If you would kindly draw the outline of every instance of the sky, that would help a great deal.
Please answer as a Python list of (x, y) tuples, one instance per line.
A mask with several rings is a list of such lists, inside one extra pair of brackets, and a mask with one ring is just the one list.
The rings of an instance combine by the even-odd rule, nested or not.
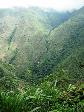
[(19, 7), (24, 7), (35, 6), (47, 8), (53, 8), (57, 10), (58, 11), (64, 11), (69, 10), (69, 11), (74, 9), (78, 9), (83, 6), (84, 6), (84, 0), (0, 0), (0, 8), (4, 8)]

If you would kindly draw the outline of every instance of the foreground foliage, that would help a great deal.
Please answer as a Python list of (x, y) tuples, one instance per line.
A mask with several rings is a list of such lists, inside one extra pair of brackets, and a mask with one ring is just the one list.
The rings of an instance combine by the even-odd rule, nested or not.
[(14, 91), (6, 92), (0, 92), (0, 112), (77, 112), (81, 111), (79, 112), (84, 112), (84, 88), (82, 83), (81, 86), (77, 87), (75, 85), (71, 85), (71, 83), (67, 89), (67, 91), (62, 91), (60, 90), (56, 87), (50, 84), (52, 83), (48, 82), (44, 82), (46, 83), (42, 83), (39, 87), (31, 87), (25, 91), (21, 92), (12, 92)]

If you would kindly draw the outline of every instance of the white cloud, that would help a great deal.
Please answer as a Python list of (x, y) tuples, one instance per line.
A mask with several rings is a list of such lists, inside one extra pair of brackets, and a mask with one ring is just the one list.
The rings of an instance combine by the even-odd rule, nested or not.
[(17, 6), (21, 7), (36, 6), (48, 8), (54, 8), (59, 11), (64, 10), (62, 11), (66, 10), (70, 10), (76, 8), (76, 9), (82, 7), (80, 6), (84, 6), (84, 0), (0, 0), (0, 8), (5, 8)]

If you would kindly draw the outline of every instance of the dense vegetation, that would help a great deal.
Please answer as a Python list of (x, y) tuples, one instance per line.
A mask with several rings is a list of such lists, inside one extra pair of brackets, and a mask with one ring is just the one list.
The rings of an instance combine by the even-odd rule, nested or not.
[[(23, 85), (20, 85), (19, 88), (13, 91), (14, 90), (8, 90), (0, 91), (0, 112), (80, 112), (78, 111), (83, 112), (84, 110), (84, 83), (82, 81), (77, 82), (75, 85), (71, 84), (68, 84), (69, 82), (67, 84), (66, 80), (57, 80), (57, 78), (55, 76), (51, 75), (42, 80), (40, 85), (31, 85), (33, 86), (26, 85), (24, 88)], [(11, 88), (11, 85), (10, 86)]]
[[(2, 87), (0, 91), (0, 112), (68, 112), (83, 112), (84, 110), (84, 85), (83, 81), (79, 81), (73, 85), (74, 84), (70, 84), (71, 82), (70, 80), (57, 78), (57, 76), (52, 74), (39, 81), (39, 83), (35, 85), (36, 84), (33, 84), (31, 85), (26, 82), (20, 80), (14, 76), (14, 72), (9, 74), (8, 75), (8, 70), (10, 71), (14, 70), (12, 68), (12, 66), (8, 65), (2, 63), (0, 67), (0, 77), (1, 75), (0, 82), (0, 87)], [(60, 72), (60, 75), (63, 75), (63, 72)], [(4, 78), (5, 80), (2, 79)], [(8, 80), (7, 78), (8, 76)]]
[(78, 10), (71, 13), (67, 12), (63, 13), (57, 12), (52, 9), (43, 10), (39, 8), (35, 7), (31, 7), (27, 9), (22, 8), (8, 9), (0, 9), (0, 112), (84, 112), (84, 7)]

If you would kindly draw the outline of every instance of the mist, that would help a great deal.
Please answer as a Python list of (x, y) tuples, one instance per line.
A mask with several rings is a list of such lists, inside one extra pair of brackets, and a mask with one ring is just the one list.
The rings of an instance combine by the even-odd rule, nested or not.
[(72, 10), (82, 8), (80, 7), (84, 6), (84, 0), (0, 0), (0, 8), (6, 8), (21, 7), (26, 7), (26, 8), (31, 6), (35, 6), (45, 8), (52, 8), (57, 10), (58, 11), (68, 11), (66, 10), (71, 11)]

